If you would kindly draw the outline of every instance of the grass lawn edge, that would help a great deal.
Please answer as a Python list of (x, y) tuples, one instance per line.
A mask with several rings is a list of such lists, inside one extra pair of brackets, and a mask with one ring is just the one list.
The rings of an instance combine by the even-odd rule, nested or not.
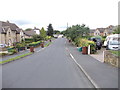
[(31, 52), (18, 56), (8, 59), (4, 61), (0, 61), (0, 64), (4, 64), (18, 59), (25, 57), (32, 54), (32, 52)]

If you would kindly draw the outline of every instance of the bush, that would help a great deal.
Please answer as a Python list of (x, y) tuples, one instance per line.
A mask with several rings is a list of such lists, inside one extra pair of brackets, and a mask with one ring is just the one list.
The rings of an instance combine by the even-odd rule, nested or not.
[(11, 54), (9, 55), (16, 53), (17, 53), (17, 51), (14, 46), (9, 46), (11, 47), (7, 48), (8, 52), (8, 54)]
[(25, 38), (25, 43), (32, 43), (33, 42), (33, 38)]
[(17, 43), (16, 45), (16, 49), (17, 48), (25, 47), (26, 45), (26, 43)]
[(95, 53), (96, 51), (96, 45), (94, 41), (91, 41), (85, 38), (79, 38), (75, 40), (78, 42), (76, 42), (78, 46), (83, 47), (88, 47), (90, 44), (91, 53)]
[(12, 50), (8, 51), (8, 54), (11, 55), (17, 53), (17, 50), (15, 49), (10, 49)]
[(36, 41), (38, 42), (33, 42), (28, 45), (30, 46), (34, 46), (35, 47), (39, 45), (40, 45), (41, 41)]
[(106, 36), (103, 36), (102, 38), (102, 42), (103, 44), (106, 38)]
[(52, 38), (51, 36), (47, 36), (46, 35), (45, 40), (48, 40)]
[(0, 53), (0, 56), (4, 56), (8, 54), (6, 53)]

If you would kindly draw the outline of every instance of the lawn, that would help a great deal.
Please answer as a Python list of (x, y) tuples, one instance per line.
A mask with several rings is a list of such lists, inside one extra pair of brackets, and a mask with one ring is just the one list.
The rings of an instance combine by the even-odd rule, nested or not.
[(120, 51), (115, 51), (111, 50), (110, 52), (118, 56), (120, 56)]

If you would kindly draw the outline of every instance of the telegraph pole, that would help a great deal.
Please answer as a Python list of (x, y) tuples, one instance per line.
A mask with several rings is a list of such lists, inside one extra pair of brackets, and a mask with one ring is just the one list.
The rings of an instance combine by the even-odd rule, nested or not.
[(67, 30), (68, 28), (68, 21), (67, 23)]

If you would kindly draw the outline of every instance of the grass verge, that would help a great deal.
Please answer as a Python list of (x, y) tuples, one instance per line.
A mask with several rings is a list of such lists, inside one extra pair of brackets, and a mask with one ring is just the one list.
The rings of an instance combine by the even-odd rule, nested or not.
[(45, 46), (45, 47), (49, 46), (52, 42), (48, 42)]
[(120, 56), (120, 51), (115, 51), (111, 50), (110, 52), (118, 56)]
[(30, 52), (25, 54), (12, 58), (9, 59), (4, 61), (0, 61), (0, 64), (2, 64), (15, 60), (19, 59), (32, 54), (32, 52)]

